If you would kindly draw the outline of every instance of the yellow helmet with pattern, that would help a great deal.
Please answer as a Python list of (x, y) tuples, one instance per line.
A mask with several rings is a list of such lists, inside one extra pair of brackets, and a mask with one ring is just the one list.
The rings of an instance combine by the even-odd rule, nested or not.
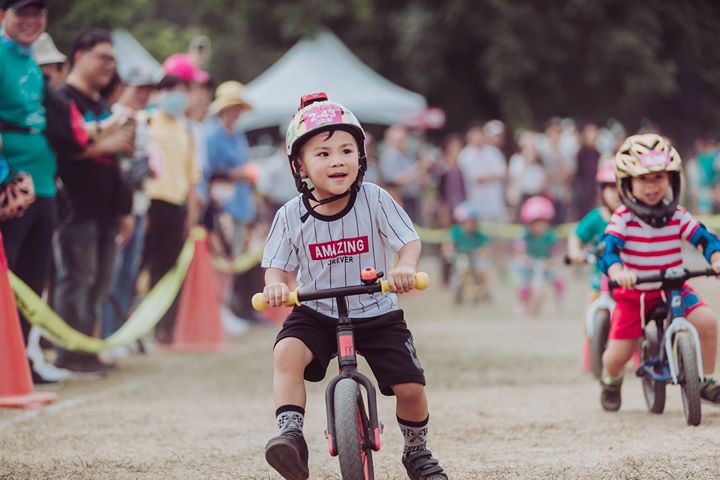
[(665, 171), (672, 172), (680, 172), (682, 161), (676, 149), (662, 136), (655, 134), (641, 134), (628, 137), (620, 147), (615, 157), (615, 165), (617, 178), (634, 177), (650, 173)]
[[(675, 213), (680, 198), (682, 160), (677, 151), (666, 138), (656, 134), (639, 134), (628, 137), (621, 146), (615, 156), (615, 170), (618, 184), (618, 188), (623, 204), (642, 220), (652, 227), (659, 228), (667, 224)], [(672, 193), (672, 197), (667, 197), (655, 205), (648, 205), (636, 199), (632, 194), (632, 179), (643, 175), (668, 171)]]

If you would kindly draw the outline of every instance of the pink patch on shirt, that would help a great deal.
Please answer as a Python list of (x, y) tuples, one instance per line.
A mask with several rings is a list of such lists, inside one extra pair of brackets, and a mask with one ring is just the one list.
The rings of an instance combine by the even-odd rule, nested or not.
[(648, 168), (664, 167), (670, 163), (670, 158), (668, 154), (664, 152), (650, 151), (639, 156), (640, 163), (643, 167)]
[(308, 131), (320, 125), (342, 123), (342, 111), (335, 106), (327, 105), (319, 105), (319, 106), (306, 110), (302, 115), (305, 124)]

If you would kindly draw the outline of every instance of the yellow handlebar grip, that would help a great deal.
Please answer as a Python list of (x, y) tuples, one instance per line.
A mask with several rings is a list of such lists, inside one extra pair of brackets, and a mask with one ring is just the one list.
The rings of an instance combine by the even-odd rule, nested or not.
[[(424, 272), (417, 272), (415, 278), (415, 289), (424, 290), (428, 288), (430, 280), (428, 274)], [(388, 281), (380, 279), (380, 283), (382, 288), (381, 292), (383, 293), (392, 292), (389, 285)]]
[[(269, 304), (265, 302), (264, 293), (257, 293), (253, 295), (251, 302), (253, 307), (257, 311), (261, 312), (268, 308), (269, 308)], [(301, 305), (301, 303), (298, 299), (298, 291), (297, 289), (293, 291), (290, 291), (287, 301), (285, 302), (285, 306)]]
[(252, 305), (255, 310), (260, 312), (264, 310), (270, 306), (265, 300), (263, 293), (257, 293), (253, 295), (253, 296), (251, 301)]
[(289, 294), (288, 299), (286, 303), (286, 306), (292, 306), (296, 305), (300, 307), (301, 303), (298, 298), (299, 290), (300, 289), (295, 289), (297, 290), (290, 291)]
[(417, 272), (415, 279), (415, 288), (419, 290), (424, 290), (429, 287), (430, 279), (428, 274), (424, 272)]

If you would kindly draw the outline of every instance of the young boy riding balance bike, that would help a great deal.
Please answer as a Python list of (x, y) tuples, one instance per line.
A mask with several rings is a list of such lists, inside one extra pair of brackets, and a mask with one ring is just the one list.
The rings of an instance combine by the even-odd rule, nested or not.
[[(289, 296), (288, 277), (295, 269), (298, 288), (322, 289), (344, 286), (360, 275), (363, 267), (370, 266), (386, 272), (391, 289), (400, 294), (413, 290), (421, 243), (409, 217), (382, 188), (362, 181), (367, 166), (362, 125), (346, 107), (331, 101), (322, 93), (304, 97), (288, 128), (286, 142), (291, 171), (300, 195), (286, 203), (276, 214), (264, 251), (262, 266), (266, 268), (264, 298), (272, 306), (284, 305)], [(382, 394), (397, 396), (397, 419), (405, 441), (402, 460), (410, 479), (448, 480), (446, 474), (427, 448), (428, 414), (424, 373), (416, 354), (411, 333), (408, 329), (394, 293), (348, 297), (348, 313), (353, 320), (357, 350), (364, 355), (376, 378)], [(273, 390), (279, 434), (266, 444), (266, 461), (286, 479), (303, 480), (308, 478), (308, 449), (302, 432), (306, 401), (305, 380), (317, 382), (323, 379), (328, 365), (337, 348), (335, 331), (338, 308), (335, 298), (309, 301), (307, 305), (296, 306), (285, 321), (275, 343)]]
[[(621, 287), (613, 292), (616, 302), (607, 349), (603, 357), (604, 370), (601, 380), (601, 405), (605, 411), (618, 411), (621, 405), (622, 370), (638, 346), (638, 341), (642, 336), (642, 318), (665, 300), (666, 295), (655, 283), (636, 284), (638, 275), (654, 274), (683, 264), (682, 245), (683, 240), (699, 248), (716, 273), (720, 274), (720, 241), (678, 204), (681, 182), (681, 159), (675, 148), (664, 138), (654, 133), (628, 137), (616, 154), (615, 161), (619, 192), (624, 205), (614, 212), (604, 235), (600, 268)], [(717, 346), (717, 321), (713, 313), (692, 288), (686, 284), (682, 293), (682, 300), (688, 320), (696, 327), (700, 340), (704, 378), (701, 384), (701, 397), (713, 403), (720, 403), (720, 387), (714, 376)]]

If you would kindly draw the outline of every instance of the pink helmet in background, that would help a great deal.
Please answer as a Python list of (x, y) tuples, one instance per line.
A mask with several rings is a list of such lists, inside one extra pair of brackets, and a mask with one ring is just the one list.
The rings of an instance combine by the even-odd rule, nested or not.
[(548, 198), (540, 196), (535, 196), (526, 200), (521, 207), (520, 216), (523, 223), (528, 224), (538, 220), (552, 221), (555, 215), (555, 209), (552, 203)]
[(461, 203), (456, 206), (453, 212), (453, 217), (456, 222), (463, 222), (469, 220), (479, 220), (479, 214), (478, 212), (471, 203), (466, 201)]
[(208, 73), (197, 68), (191, 57), (185, 54), (174, 54), (167, 58), (163, 64), (163, 70), (166, 75), (177, 77), (186, 82), (193, 82), (201, 84), (205, 84), (209, 79)]
[(607, 161), (600, 165), (597, 171), (596, 178), (596, 182), (599, 184), (616, 184), (615, 162), (611, 161)]

